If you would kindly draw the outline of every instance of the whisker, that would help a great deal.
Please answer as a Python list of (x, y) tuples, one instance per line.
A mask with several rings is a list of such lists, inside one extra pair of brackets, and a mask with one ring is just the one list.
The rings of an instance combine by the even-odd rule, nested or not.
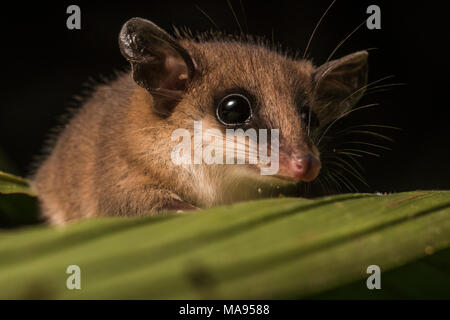
[[(325, 194), (330, 194), (331, 183), (330, 180), (329, 172), (327, 171), (322, 171), (317, 180)], [(338, 190), (340, 187), (339, 185), (336, 181), (335, 185), (336, 183)], [(312, 183), (314, 183), (315, 179)]]
[(389, 137), (384, 135), (377, 132), (366, 130), (350, 130), (352, 131), (345, 132), (339, 135), (336, 135), (336, 137), (340, 136), (344, 136), (355, 133), (364, 134), (375, 136), (389, 141), (391, 142), (395, 142), (394, 141), (393, 139)]
[(342, 177), (342, 179), (346, 181), (352, 188), (355, 192), (358, 192), (358, 189), (351, 181), (346, 175), (338, 170), (335, 169), (334, 171), (333, 169), (334, 173), (335, 173)]
[(349, 181), (347, 177), (338, 171), (330, 168), (329, 172), (330, 176), (332, 176), (335, 178), (345, 186), (349, 191), (353, 191), (357, 192), (358, 190), (351, 181)]
[(220, 28), (218, 26), (210, 16), (203, 10), (197, 5), (194, 6), (209, 20), (209, 21), (216, 29), (220, 30)]
[[(333, 158), (334, 160), (332, 161), (338, 161), (348, 166), (348, 168), (352, 170), (362, 178), (364, 178), (363, 177), (360, 171), (347, 161), (340, 156), (334, 156)], [(352, 158), (354, 157), (347, 156), (349, 159), (350, 157), (362, 172), (363, 169), (360, 163), (354, 159)]]
[(335, 159), (341, 161), (342, 162), (334, 161), (330, 162), (330, 165), (335, 165), (341, 168), (349, 173), (356, 178), (361, 182), (367, 186), (367, 182), (363, 176), (352, 166), (347, 162), (343, 161), (339, 158), (337, 158)]
[(364, 20), (361, 24), (357, 26), (354, 30), (341, 41), (331, 53), (327, 59), (325, 63), (329, 61), (331, 61), (330, 60), (338, 49), (344, 44), (346, 40), (350, 38), (354, 33), (366, 23), (366, 20)]
[(342, 179), (334, 174), (332, 174), (332, 171), (334, 170), (329, 170), (328, 173), (327, 178), (328, 176), (330, 183), (329, 181), (330, 186), (335, 188), (337, 192), (341, 192), (344, 191), (344, 187), (345, 188), (349, 189), (348, 186), (343, 186)]
[(353, 156), (361, 158), (362, 157), (363, 157), (362, 155), (349, 152), (346, 152), (341, 151), (337, 152), (334, 153), (338, 154), (341, 154), (349, 156)]
[[(318, 177), (319, 178), (319, 182), (323, 190), (325, 187), (324, 193), (325, 191), (327, 195), (328, 194), (330, 193), (331, 184), (329, 180), (329, 174), (328, 172), (328, 176), (326, 172), (326, 174), (323, 174)], [(336, 183), (338, 191), (340, 191), (340, 187), (338, 183)]]
[(309, 39), (305, 50), (303, 56), (303, 58), (304, 60), (307, 54), (312, 40), (319, 26), (326, 15), (336, 1), (337, 0), (333, 0), (332, 2), (325, 11), (319, 20), (316, 24), (315, 28), (314, 28), (312, 33)]
[(342, 151), (359, 152), (364, 154), (371, 155), (376, 157), (380, 157), (380, 155), (375, 153), (364, 150), (358, 149), (340, 149), (337, 151)]
[(392, 84), (387, 84), (375, 86), (368, 89), (368, 91), (373, 89), (384, 88), (389, 87), (387, 88), (398, 86), (404, 86), (408, 84), (406, 83), (390, 83)]
[(352, 130), (356, 128), (380, 128), (396, 130), (402, 130), (401, 128), (387, 125), (371, 124), (360, 124), (362, 125), (357, 125), (351, 126), (343, 130), (336, 132), (336, 136), (338, 136), (342, 133)]
[(366, 142), (358, 141), (346, 141), (336, 145), (338, 146), (347, 144), (351, 144), (364, 145), (375, 147), (386, 150), (392, 150), (391, 148), (383, 146), (376, 144)]
[(370, 90), (370, 89), (365, 92), (364, 95), (365, 96), (372, 95), (378, 93), (388, 92), (392, 89), (389, 88), (385, 88), (387, 89), (378, 89)]
[(379, 106), (379, 104), (375, 103), (374, 104), (370, 104), (359, 107), (348, 111), (343, 114), (333, 121), (331, 123), (325, 130), (321, 137), (319, 139), (317, 143), (317, 145), (319, 145), (322, 139), (333, 125), (339, 120), (347, 116), (353, 112), (364, 109), (376, 106)]
[(232, 12), (236, 22), (239, 28), (241, 33), (243, 33), (243, 30), (236, 14), (236, 12), (235, 12), (230, 0), (227, 0), (228, 5)]
[(241, 11), (242, 11), (244, 18), (244, 22), (246, 29), (247, 34), (249, 32), (248, 23), (245, 7), (244, 6), (242, 0), (240, 0)]
[(337, 157), (343, 161), (345, 161), (344, 156), (347, 159), (351, 160), (358, 168), (360, 173), (364, 172), (365, 171), (364, 168), (358, 160), (354, 157), (350, 155), (345, 155)]
[(345, 102), (356, 94), (366, 89), (372, 85), (373, 85), (380, 82), (391, 78), (395, 76), (392, 75), (390, 75), (371, 82), (361, 87), (353, 92), (341, 102), (343, 103)]

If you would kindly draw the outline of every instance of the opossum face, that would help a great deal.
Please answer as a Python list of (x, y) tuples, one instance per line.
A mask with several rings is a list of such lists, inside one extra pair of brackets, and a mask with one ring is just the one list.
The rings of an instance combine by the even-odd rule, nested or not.
[(351, 108), (363, 94), (367, 78), (367, 51), (358, 52), (315, 68), (310, 61), (292, 59), (257, 42), (245, 42), (228, 39), (213, 39), (209, 41), (176, 40), (152, 23), (146, 20), (135, 18), (127, 22), (122, 29), (119, 40), (122, 53), (131, 62), (134, 80), (152, 95), (154, 112), (194, 132), (200, 128), (203, 136), (200, 140), (203, 161), (207, 152), (212, 164), (237, 164), (243, 166), (251, 174), (262, 174), (289, 181), (312, 181), (317, 177), (321, 168), (320, 154), (314, 142), (318, 132)]

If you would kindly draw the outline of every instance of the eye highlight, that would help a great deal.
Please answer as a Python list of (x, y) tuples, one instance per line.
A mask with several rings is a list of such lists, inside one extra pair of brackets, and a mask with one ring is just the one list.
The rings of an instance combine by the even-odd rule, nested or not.
[(239, 93), (233, 93), (229, 94), (220, 100), (216, 110), (216, 115), (218, 120), (222, 123), (226, 125), (238, 125), (243, 124), (249, 121), (252, 116), (252, 108), (250, 100), (244, 95)]
[(315, 112), (310, 109), (312, 108), (306, 107), (301, 107), (299, 113), (300, 111), (300, 117), (303, 125), (312, 129), (316, 129), (320, 126), (320, 122)]

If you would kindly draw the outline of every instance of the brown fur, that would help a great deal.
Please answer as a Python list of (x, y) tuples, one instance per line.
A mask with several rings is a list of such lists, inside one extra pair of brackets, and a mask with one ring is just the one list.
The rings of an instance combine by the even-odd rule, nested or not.
[(316, 70), (310, 61), (302, 60), (296, 61), (257, 43), (216, 40), (200, 42), (192, 39), (184, 39), (179, 42), (188, 51), (196, 65), (196, 73), (173, 112), (168, 116), (161, 116), (152, 108), (153, 98), (149, 92), (136, 84), (128, 72), (109, 84), (99, 86), (63, 130), (49, 156), (42, 164), (33, 178), (33, 186), (38, 193), (43, 214), (55, 225), (82, 218), (104, 216), (142, 215), (171, 210), (187, 210), (258, 197), (262, 187), (266, 195), (284, 182), (274, 178), (264, 178), (244, 165), (208, 165), (177, 166), (171, 162), (170, 153), (175, 143), (170, 140), (171, 132), (178, 128), (185, 128), (192, 131), (193, 120), (202, 120), (204, 128), (217, 128), (224, 132), (224, 128), (215, 118), (215, 99), (220, 93), (232, 88), (240, 88), (252, 93), (257, 98), (257, 109), (255, 117), (258, 128), (279, 128), (281, 149), (294, 153), (303, 150), (317, 151), (306, 134), (298, 114), (298, 103), (313, 105), (313, 74)]

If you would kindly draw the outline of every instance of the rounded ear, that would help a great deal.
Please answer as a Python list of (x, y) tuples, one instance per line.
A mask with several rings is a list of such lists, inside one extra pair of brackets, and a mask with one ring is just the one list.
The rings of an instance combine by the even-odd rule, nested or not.
[(328, 62), (317, 68), (313, 75), (314, 86), (314, 97), (318, 115), (322, 123), (327, 123), (335, 119), (352, 108), (364, 94), (366, 88), (368, 73), (368, 51), (359, 51), (339, 59)]
[(122, 54), (131, 64), (133, 78), (138, 85), (148, 90), (152, 95), (154, 99), (154, 107), (156, 111), (162, 114), (168, 115), (179, 101), (194, 73), (195, 67), (192, 59), (188, 52), (173, 38), (166, 32), (150, 21), (140, 18), (132, 18), (125, 23), (122, 28), (119, 35), (119, 46)]

